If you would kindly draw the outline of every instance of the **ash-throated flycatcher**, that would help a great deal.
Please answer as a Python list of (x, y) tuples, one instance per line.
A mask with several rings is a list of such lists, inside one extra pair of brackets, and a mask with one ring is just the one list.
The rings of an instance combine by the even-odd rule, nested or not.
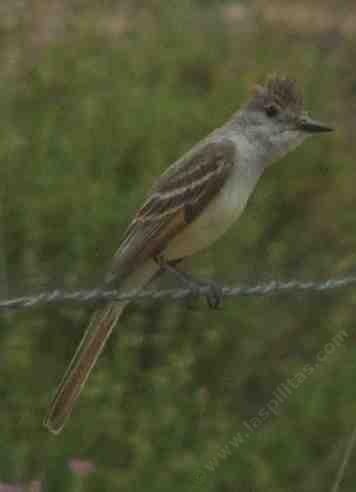
[[(219, 238), (241, 214), (261, 175), (271, 163), (299, 145), (310, 135), (331, 131), (330, 127), (310, 118), (304, 109), (302, 96), (298, 93), (295, 82), (289, 79), (275, 76), (269, 79), (265, 87), (258, 85), (251, 100), (225, 124), (198, 143), (186, 154), (170, 166), (159, 179), (126, 231), (122, 243), (114, 257), (107, 281), (115, 284), (124, 291), (142, 288), (165, 265), (172, 264), (205, 248)], [(98, 357), (127, 303), (113, 301), (96, 311), (51, 404), (45, 424), (52, 432), (57, 433), (61, 431)]]

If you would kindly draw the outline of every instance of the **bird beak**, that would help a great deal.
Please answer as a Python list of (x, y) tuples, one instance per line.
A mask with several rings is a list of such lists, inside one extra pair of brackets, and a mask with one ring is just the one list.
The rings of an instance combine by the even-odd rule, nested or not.
[(306, 132), (311, 133), (318, 133), (334, 131), (335, 130), (331, 127), (319, 121), (313, 119), (308, 116), (304, 116), (300, 119), (299, 124), (299, 128)]

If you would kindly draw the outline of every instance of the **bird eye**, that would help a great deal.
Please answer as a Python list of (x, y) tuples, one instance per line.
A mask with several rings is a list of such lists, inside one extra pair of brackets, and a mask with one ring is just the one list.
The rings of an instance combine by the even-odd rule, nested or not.
[(268, 117), (273, 117), (277, 115), (279, 111), (279, 107), (275, 104), (270, 104), (265, 107), (265, 111)]

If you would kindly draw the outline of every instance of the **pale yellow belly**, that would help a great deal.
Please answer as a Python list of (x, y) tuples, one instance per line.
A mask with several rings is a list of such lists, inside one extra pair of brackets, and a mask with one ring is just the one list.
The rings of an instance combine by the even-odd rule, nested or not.
[(221, 237), (240, 215), (245, 207), (251, 188), (247, 191), (243, 186), (241, 189), (241, 180), (235, 171), (235, 177), (234, 175), (211, 203), (207, 207), (202, 214), (177, 235), (170, 243), (163, 255), (168, 260), (181, 258), (192, 255), (204, 249)]
[(222, 236), (230, 226), (226, 221), (215, 221), (213, 217), (208, 217), (204, 215), (197, 219), (197, 221), (187, 227), (185, 231), (181, 233), (171, 241), (167, 249), (164, 253), (164, 257), (168, 260), (181, 258), (192, 255), (206, 248)]

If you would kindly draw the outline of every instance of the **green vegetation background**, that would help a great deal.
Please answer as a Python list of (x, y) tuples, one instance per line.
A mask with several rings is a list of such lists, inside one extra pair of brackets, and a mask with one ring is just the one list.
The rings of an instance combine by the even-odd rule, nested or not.
[[(338, 127), (335, 134), (310, 141), (274, 167), (263, 177), (241, 221), (225, 238), (195, 261), (195, 274), (233, 284), (279, 278), (322, 279), (354, 270), (356, 235), (355, 215), (356, 141), (355, 11), (353, 2), (232, 2), (204, 1), (87, 2), (34, 0), (25, 3), (2, 0), (0, 28), (0, 291), (1, 297), (36, 292), (49, 286), (81, 287), (95, 285), (101, 278), (131, 216), (156, 177), (173, 160), (228, 117), (248, 97), (251, 86), (275, 71), (297, 77), (314, 114)], [(351, 289), (321, 294), (302, 293), (262, 298), (236, 298), (226, 301), (222, 310), (210, 312), (202, 299), (191, 308), (171, 302), (132, 305), (101, 358), (65, 431), (55, 438), (41, 426), (49, 400), (83, 332), (92, 307), (65, 305), (0, 314), (0, 481), (8, 483), (28, 483), (39, 479), (47, 491), (171, 490), (284, 492), (330, 490), (347, 441), (356, 422), (355, 292)], [(331, 352), (278, 406), (276, 414), (258, 415), (273, 400), (276, 389), (314, 366), (325, 348)], [(356, 472), (354, 455), (345, 475), (341, 491), (354, 491)], [(73, 458), (95, 464), (95, 469), (85, 477), (74, 471)], [(340, 344), (332, 337), (346, 333)]]

